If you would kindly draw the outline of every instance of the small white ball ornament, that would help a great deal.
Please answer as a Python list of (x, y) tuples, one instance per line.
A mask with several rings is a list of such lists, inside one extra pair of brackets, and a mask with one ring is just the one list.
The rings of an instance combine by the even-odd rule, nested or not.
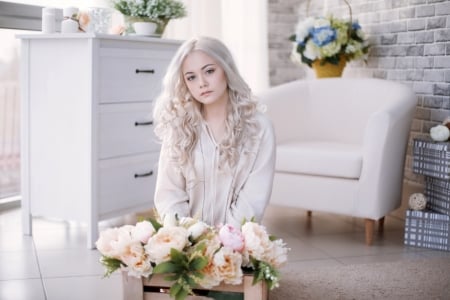
[(409, 207), (410, 209), (415, 210), (424, 210), (426, 207), (427, 200), (424, 194), (420, 193), (413, 193), (409, 198), (409, 203), (408, 201)]
[(441, 142), (446, 141), (449, 139), (450, 135), (450, 130), (447, 126), (443, 125), (436, 125), (430, 129), (430, 134), (431, 138), (435, 141)]

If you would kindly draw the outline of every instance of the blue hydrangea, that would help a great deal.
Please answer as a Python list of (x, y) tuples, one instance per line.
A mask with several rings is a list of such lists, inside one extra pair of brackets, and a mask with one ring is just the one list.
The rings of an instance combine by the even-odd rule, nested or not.
[(337, 33), (336, 35), (336, 30), (330, 27), (330, 26), (326, 26), (324, 27), (312, 28), (311, 32), (313, 43), (320, 47), (321, 47), (328, 44), (332, 42), (336, 39)]
[(359, 23), (355, 22), (353, 22), (352, 25), (352, 29), (356, 31), (357, 30), (361, 29), (361, 27)]

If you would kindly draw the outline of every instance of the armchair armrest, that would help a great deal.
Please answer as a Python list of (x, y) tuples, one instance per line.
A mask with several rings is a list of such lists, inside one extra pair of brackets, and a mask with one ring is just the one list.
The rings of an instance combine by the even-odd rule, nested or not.
[[(362, 200), (355, 204), (355, 211), (373, 211), (372, 219), (377, 219), (383, 217), (387, 212), (397, 208), (401, 201), (401, 192), (406, 151), (408, 140), (408, 135), (417, 101), (414, 101), (415, 97), (412, 93), (408, 93), (401, 101), (393, 101), (376, 112), (370, 117), (367, 125), (363, 141), (363, 166), (360, 179), (360, 198)], [(381, 199), (384, 201), (377, 201), (374, 199)], [(368, 205), (372, 208), (367, 209)]]

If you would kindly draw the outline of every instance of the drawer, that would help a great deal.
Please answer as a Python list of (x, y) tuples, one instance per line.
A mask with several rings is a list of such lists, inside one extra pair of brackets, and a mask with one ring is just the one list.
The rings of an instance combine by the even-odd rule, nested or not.
[(100, 214), (106, 214), (122, 210), (126, 210), (134, 206), (145, 205), (151, 206), (153, 202), (155, 184), (156, 184), (158, 153), (148, 154), (116, 159), (103, 160), (99, 162), (99, 210)]
[(99, 98), (100, 103), (137, 102), (151, 101), (158, 95), (161, 89), (161, 82), (171, 58), (171, 54), (163, 51), (135, 50), (129, 50), (121, 49), (113, 50), (109, 49), (109, 51), (105, 50), (100, 53), (99, 78), (100, 83)]
[(99, 155), (100, 159), (104, 159), (116, 157), (155, 151), (159, 151), (160, 145), (157, 141), (154, 131), (152, 112), (152, 102), (146, 103), (106, 104), (100, 105), (99, 116)]

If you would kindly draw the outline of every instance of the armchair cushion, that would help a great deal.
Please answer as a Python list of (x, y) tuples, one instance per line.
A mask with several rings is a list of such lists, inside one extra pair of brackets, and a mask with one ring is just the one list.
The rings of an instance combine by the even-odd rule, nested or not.
[(361, 146), (353, 144), (323, 141), (294, 141), (282, 143), (278, 145), (277, 150), (276, 171), (283, 172), (321, 176), (340, 177), (353, 179), (357, 179), (360, 177), (363, 159)]

